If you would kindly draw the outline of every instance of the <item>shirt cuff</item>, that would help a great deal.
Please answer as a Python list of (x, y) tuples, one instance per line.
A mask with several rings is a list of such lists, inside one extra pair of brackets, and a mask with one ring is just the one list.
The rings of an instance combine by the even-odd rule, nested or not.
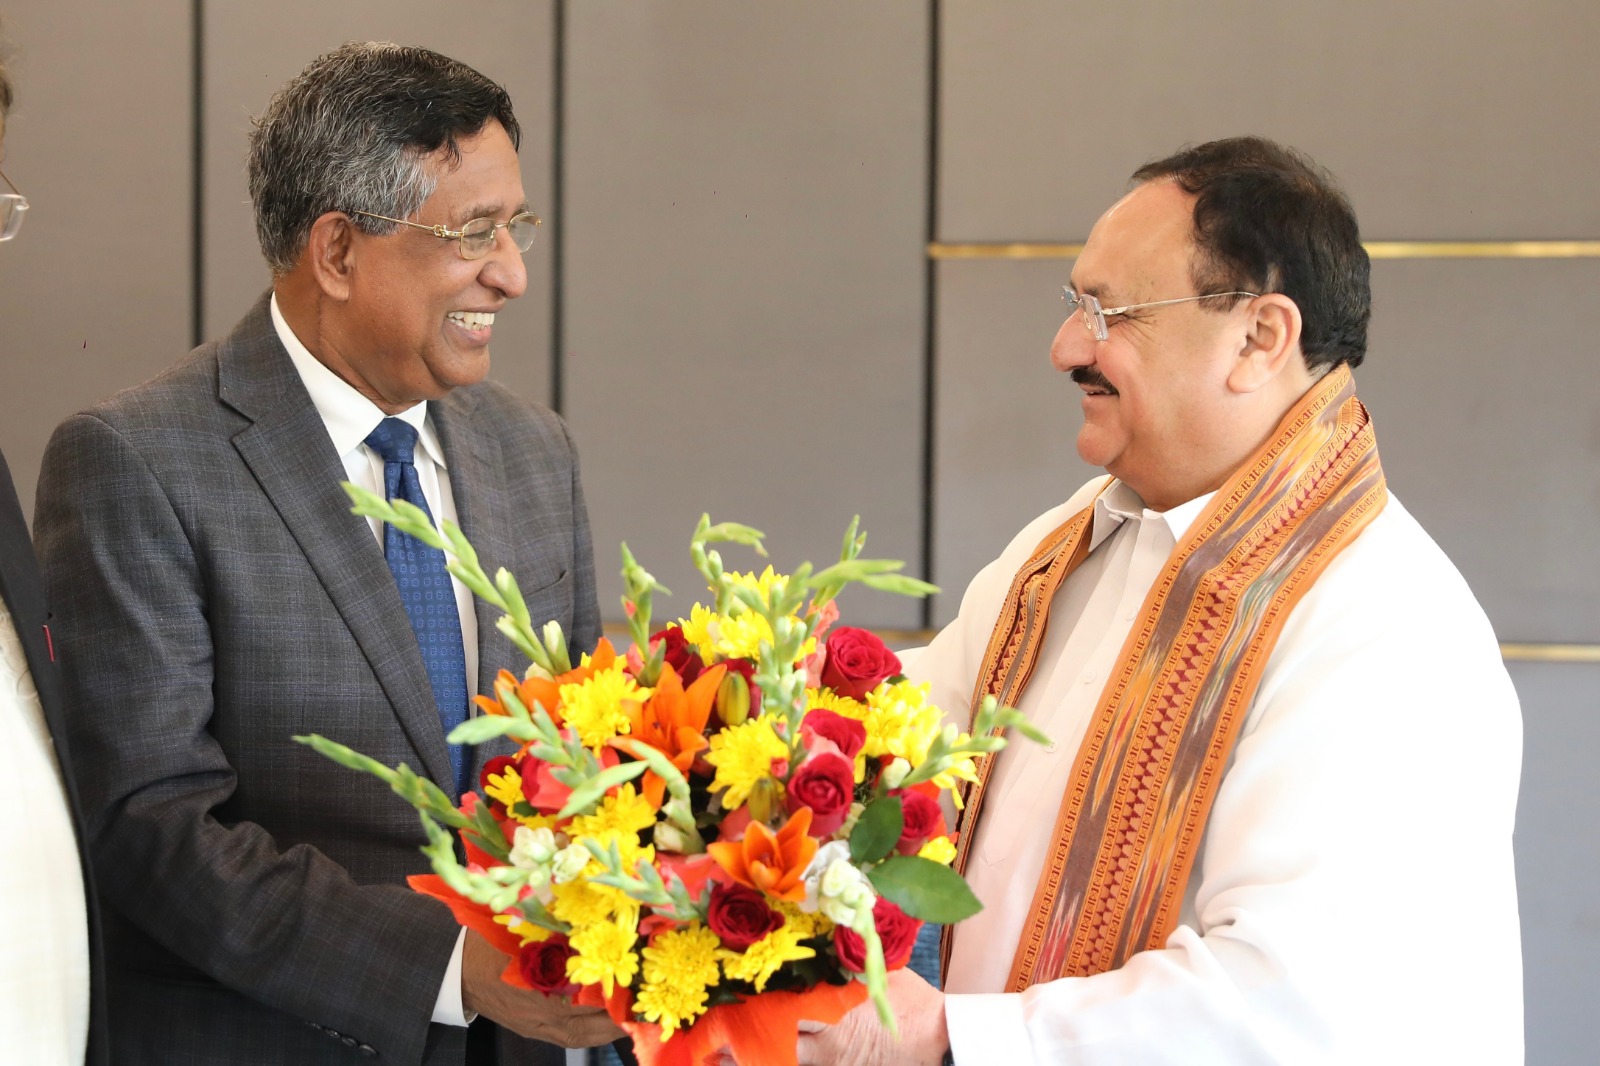
[(433, 1023), (465, 1027), (476, 1017), (475, 1013), (469, 1019), (463, 1005), (462, 990), (462, 970), (465, 926), (460, 931), (444, 975), (431, 1018)]
[(1020, 1066), (1034, 1062), (1034, 1053), (1027, 1034), (1021, 994), (945, 994), (944, 1005), (952, 1059), (957, 1065), (999, 1062)]

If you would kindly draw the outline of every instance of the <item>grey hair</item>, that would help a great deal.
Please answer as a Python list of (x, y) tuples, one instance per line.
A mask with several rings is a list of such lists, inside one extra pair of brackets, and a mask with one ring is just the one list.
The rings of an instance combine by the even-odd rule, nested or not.
[[(329, 211), (366, 212), (405, 219), (418, 210), (436, 187), (441, 163), (451, 167), (460, 161), (459, 139), (479, 133), (491, 119), (499, 122), (516, 146), (521, 134), (504, 88), (466, 65), (426, 49), (374, 42), (352, 42), (317, 59), (276, 94), (251, 130), (247, 170), (259, 241), (274, 276), (289, 272), (300, 258), (316, 219)], [(396, 224), (352, 214), (352, 223), (365, 232), (378, 235), (394, 232)]]
[(0, 119), (7, 117), (14, 101), (14, 91), (13, 84), (5, 66), (10, 59), (11, 50), (4, 37), (0, 35)]

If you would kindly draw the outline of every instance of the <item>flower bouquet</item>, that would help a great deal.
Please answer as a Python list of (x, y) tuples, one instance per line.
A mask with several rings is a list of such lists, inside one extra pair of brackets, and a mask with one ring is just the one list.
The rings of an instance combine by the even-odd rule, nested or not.
[[(956, 851), (938, 798), (975, 774), (975, 759), (1004, 747), (1007, 727), (1043, 739), (1016, 711), (984, 701), (968, 734), (945, 722), (923, 687), (901, 677), (899, 659), (868, 631), (837, 626), (837, 594), (853, 581), (896, 594), (927, 594), (933, 587), (898, 573), (902, 563), (860, 558), (866, 539), (852, 522), (838, 563), (817, 572), (804, 563), (790, 574), (730, 572), (713, 544), (736, 542), (764, 555), (758, 530), (701, 517), (690, 551), (712, 599), (656, 632), (651, 629), (653, 598), (665, 591), (623, 545), (624, 599), (633, 644), (621, 654), (605, 639), (574, 665), (559, 624), (534, 626), (511, 574), (486, 575), (461, 531), (448, 522), (438, 529), (415, 507), (346, 485), (359, 514), (376, 517), (445, 552), (452, 574), (504, 613), (498, 625), (532, 662), (521, 678), (503, 669), (478, 715), (451, 732), (451, 743), (515, 742), (515, 753), (489, 759), (461, 804), (404, 765), (392, 769), (320, 736), (295, 738), (341, 763), (379, 776), (420, 811), (434, 874), (409, 878), (411, 888), (444, 901), (459, 920), (510, 957), (503, 981), (604, 1008), (632, 1038), (642, 1064), (697, 1063), (724, 1046), (742, 1063), (794, 1063), (799, 1021), (833, 1022), (870, 995), (890, 1029), (885, 972), (906, 965), (921, 924), (959, 922), (981, 906), (950, 864)], [(460, 834), (460, 858), (445, 826)]]

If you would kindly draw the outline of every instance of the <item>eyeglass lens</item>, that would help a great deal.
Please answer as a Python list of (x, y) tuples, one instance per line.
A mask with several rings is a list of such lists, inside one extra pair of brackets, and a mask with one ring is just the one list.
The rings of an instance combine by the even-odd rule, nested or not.
[(25, 198), (16, 194), (0, 194), (0, 241), (9, 240), (14, 237), (20, 228), (27, 205)]
[(535, 238), (537, 222), (535, 216), (530, 213), (521, 213), (502, 224), (488, 218), (473, 219), (462, 227), (460, 245), (464, 258), (473, 259), (482, 257), (492, 248), (497, 230), (503, 225), (516, 248), (521, 252), (527, 252)]

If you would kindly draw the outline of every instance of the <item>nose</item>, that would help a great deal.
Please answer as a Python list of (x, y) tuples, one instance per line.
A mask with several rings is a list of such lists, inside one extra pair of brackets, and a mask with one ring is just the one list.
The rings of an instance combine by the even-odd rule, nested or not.
[(1084, 327), (1081, 310), (1074, 310), (1060, 327), (1051, 345), (1050, 356), (1052, 364), (1058, 371), (1068, 372), (1077, 367), (1092, 365), (1095, 361), (1096, 342)]
[(493, 246), (483, 258), (479, 278), (482, 284), (497, 291), (508, 300), (517, 298), (525, 293), (527, 286), (527, 270), (523, 256), (507, 232), (497, 230)]

